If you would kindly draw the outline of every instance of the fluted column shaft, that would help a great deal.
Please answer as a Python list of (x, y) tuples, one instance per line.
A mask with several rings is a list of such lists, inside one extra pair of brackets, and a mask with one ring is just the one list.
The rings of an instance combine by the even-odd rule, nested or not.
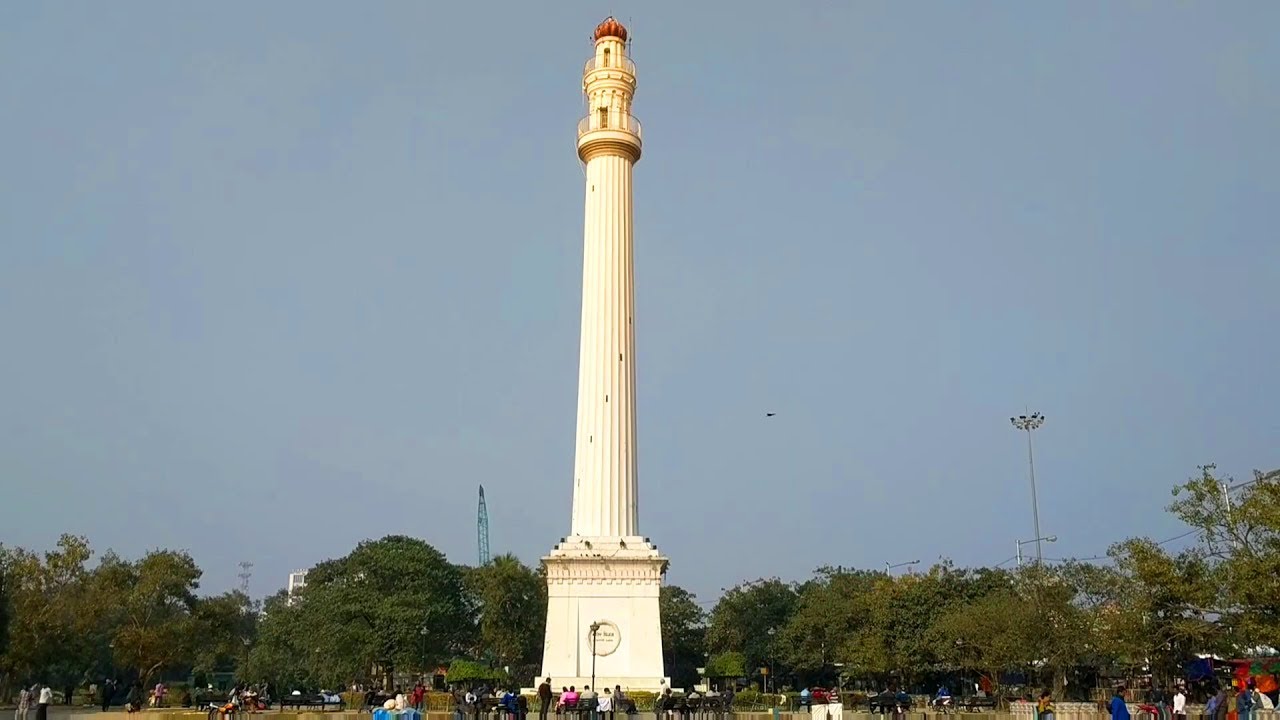
[(586, 164), (586, 187), (582, 308), (572, 533), (581, 536), (634, 536), (639, 534), (637, 484), (632, 185), (633, 160), (624, 154), (607, 153), (591, 157)]

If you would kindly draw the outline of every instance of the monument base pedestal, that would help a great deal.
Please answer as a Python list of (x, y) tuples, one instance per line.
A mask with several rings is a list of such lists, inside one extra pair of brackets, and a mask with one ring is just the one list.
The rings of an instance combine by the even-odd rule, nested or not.
[(589, 537), (573, 536), (562, 542), (542, 559), (548, 582), (548, 607), (542, 673), (538, 679), (550, 678), (553, 688), (591, 685), (594, 647), (594, 687), (657, 691), (670, 681), (664, 675), (659, 607), (660, 589), (668, 562), (645, 537)]

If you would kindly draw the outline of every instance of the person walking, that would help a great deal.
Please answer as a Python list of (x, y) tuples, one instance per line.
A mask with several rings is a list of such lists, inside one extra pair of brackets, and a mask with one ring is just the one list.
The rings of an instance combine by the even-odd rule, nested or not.
[(1052, 702), (1050, 690), (1045, 688), (1040, 695), (1037, 705), (1037, 714), (1038, 720), (1054, 720), (1055, 710)]
[(1174, 692), (1172, 706), (1173, 720), (1187, 720), (1186, 707), (1186, 695), (1185, 688), (1180, 682), (1176, 687)]
[(547, 720), (549, 710), (553, 701), (552, 687), (550, 678), (548, 676), (538, 687), (537, 694), (540, 702), (539, 715), (539, 720)]
[(1230, 708), (1230, 703), (1227, 694), (1226, 687), (1220, 689), (1210, 701), (1210, 707), (1213, 709), (1206, 708), (1206, 714), (1213, 720), (1227, 720)]
[(15, 720), (28, 720), (29, 711), (32, 703), (32, 695), (30, 689), (23, 687), (20, 692), (18, 703), (15, 713)]
[(477, 689), (472, 689), (467, 692), (465, 698), (469, 709), (474, 720), (480, 720), (482, 712), (482, 693), (477, 691)]
[(1252, 680), (1250, 680), (1248, 686), (1240, 688), (1236, 697), (1236, 709), (1238, 720), (1253, 720), (1254, 702), (1254, 698), (1252, 688)]
[(455, 686), (452, 691), (452, 698), (454, 706), (454, 720), (466, 720), (468, 703), (467, 699), (467, 695), (459, 686)]
[(1126, 690), (1125, 686), (1119, 685), (1115, 690), (1108, 707), (1111, 720), (1130, 720), (1130, 713), (1124, 698), (1124, 694)]
[(128, 692), (126, 700), (126, 709), (128, 713), (132, 713), (141, 711), (143, 702), (144, 692), (142, 686), (141, 681), (137, 679), (131, 686)]
[(1155, 720), (1169, 720), (1166, 694), (1163, 688), (1158, 685), (1153, 683), (1150, 693), (1150, 703), (1156, 710)]
[(37, 704), (36, 720), (47, 720), (48, 712), (48, 708), (53, 699), (52, 690), (46, 683), (40, 683), (40, 687)]

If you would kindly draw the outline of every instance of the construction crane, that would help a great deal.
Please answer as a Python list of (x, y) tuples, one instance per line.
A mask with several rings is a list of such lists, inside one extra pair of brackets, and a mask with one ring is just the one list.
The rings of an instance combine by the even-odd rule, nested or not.
[(490, 560), (489, 533), (489, 524), (485, 496), (482, 484), (479, 489), (478, 513), (477, 524), (479, 559), (479, 566), (485, 566), (489, 564)]

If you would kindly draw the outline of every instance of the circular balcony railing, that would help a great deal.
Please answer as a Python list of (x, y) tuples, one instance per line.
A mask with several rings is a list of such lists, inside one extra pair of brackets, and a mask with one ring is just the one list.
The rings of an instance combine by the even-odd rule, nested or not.
[(597, 70), (612, 69), (618, 69), (633, 75), (637, 74), (634, 62), (626, 57), (604, 56), (594, 56), (585, 62), (584, 71), (584, 75)]
[(578, 124), (577, 137), (580, 138), (587, 133), (602, 130), (613, 130), (629, 132), (642, 139), (642, 127), (640, 121), (631, 115), (620, 115), (616, 113), (596, 113), (582, 118)]

